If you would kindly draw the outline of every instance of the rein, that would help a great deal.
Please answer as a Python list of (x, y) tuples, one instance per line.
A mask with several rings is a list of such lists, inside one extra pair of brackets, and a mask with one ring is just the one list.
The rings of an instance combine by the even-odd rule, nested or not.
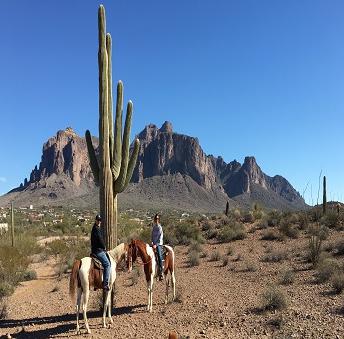
[(142, 263), (137, 261), (136, 262), (141, 265), (145, 265), (151, 262), (152, 261), (152, 257), (148, 262), (143, 262), (142, 258), (141, 257)]

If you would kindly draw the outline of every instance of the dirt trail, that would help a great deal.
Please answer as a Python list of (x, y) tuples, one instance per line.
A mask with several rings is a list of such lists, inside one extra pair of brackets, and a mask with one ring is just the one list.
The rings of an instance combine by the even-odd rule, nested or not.
[[(153, 313), (146, 313), (146, 286), (142, 272), (136, 285), (131, 286), (130, 274), (120, 271), (117, 282), (117, 296), (116, 307), (113, 313), (114, 325), (109, 329), (102, 329), (101, 324), (101, 315), (98, 310), (97, 293), (92, 291), (88, 315), (90, 320), (92, 335), (81, 335), (90, 338), (167, 338), (169, 331), (175, 331), (180, 335), (196, 338), (284, 338), (293, 336), (295, 338), (344, 338), (344, 316), (337, 311), (343, 305), (343, 297), (326, 293), (330, 286), (313, 284), (313, 271), (307, 269), (295, 254), (305, 245), (305, 239), (288, 240), (284, 242), (271, 242), (261, 241), (259, 233), (248, 234), (248, 238), (231, 244), (234, 254), (229, 256), (229, 264), (223, 267), (221, 261), (213, 262), (209, 261), (210, 254), (217, 250), (223, 255), (227, 252), (228, 244), (216, 245), (203, 245), (209, 256), (201, 259), (200, 267), (187, 267), (187, 248), (182, 246), (175, 247), (177, 263), (176, 273), (178, 301), (164, 306), (164, 283), (156, 283), (154, 287), (153, 300)], [(9, 333), (15, 338), (39, 338), (75, 336), (75, 312), (68, 294), (68, 274), (58, 281), (54, 269), (55, 261), (50, 257), (47, 261), (32, 264), (38, 275), (37, 280), (22, 283), (9, 300), (9, 317), (0, 323), (0, 335)], [(257, 312), (257, 308), (261, 303), (260, 295), (271, 282), (278, 283), (281, 271), (292, 268), (296, 270), (295, 282), (287, 287), (279, 285), (288, 297), (288, 308), (282, 311), (261, 313)], [(290, 251), (289, 258), (281, 263), (270, 263), (262, 262), (261, 258), (265, 255), (267, 246)], [(254, 270), (247, 270), (248, 264), (255, 268)], [(142, 271), (142, 266), (137, 267)]]

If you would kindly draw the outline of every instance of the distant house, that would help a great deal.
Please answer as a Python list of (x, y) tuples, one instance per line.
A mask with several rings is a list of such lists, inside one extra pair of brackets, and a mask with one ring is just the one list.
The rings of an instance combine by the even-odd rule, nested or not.
[(8, 223), (0, 223), (0, 234), (2, 235), (4, 233), (8, 232)]

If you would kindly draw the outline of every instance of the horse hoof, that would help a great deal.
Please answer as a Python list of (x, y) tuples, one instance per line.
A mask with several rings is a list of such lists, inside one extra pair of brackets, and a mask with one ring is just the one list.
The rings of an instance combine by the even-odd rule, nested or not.
[(76, 335), (81, 335), (81, 331), (79, 330), (77, 330), (76, 333)]

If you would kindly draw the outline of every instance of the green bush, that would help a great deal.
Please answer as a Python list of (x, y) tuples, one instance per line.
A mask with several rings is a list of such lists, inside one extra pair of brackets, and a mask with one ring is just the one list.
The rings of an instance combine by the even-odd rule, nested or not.
[(299, 231), (295, 224), (291, 224), (291, 223), (290, 219), (282, 219), (279, 226), (279, 231), (284, 235), (288, 237), (293, 238), (295, 239), (299, 237)]
[(287, 270), (283, 272), (281, 278), (281, 284), (285, 285), (289, 285), (293, 283), (295, 279), (295, 274), (293, 270)]
[(280, 262), (286, 259), (287, 257), (287, 256), (286, 252), (280, 251), (273, 251), (269, 253), (268, 253), (263, 257), (263, 261), (266, 262), (272, 263), (273, 262)]
[(276, 230), (272, 229), (267, 229), (262, 232), (262, 236), (261, 239), (263, 240), (267, 240), (272, 241), (281, 239), (279, 234)]
[(329, 228), (337, 228), (339, 225), (339, 218), (338, 214), (334, 211), (332, 210), (328, 210), (326, 214), (320, 219), (321, 224), (322, 224)]
[(315, 267), (319, 261), (320, 256), (322, 251), (322, 244), (324, 240), (328, 237), (328, 228), (324, 226), (320, 226), (319, 224), (316, 224), (309, 227), (308, 232), (310, 236), (309, 241), (308, 247), (309, 251), (308, 255), (308, 259), (313, 265)]
[(334, 250), (336, 255), (344, 255), (344, 240), (341, 240), (337, 242), (334, 246)]
[(318, 283), (323, 283), (329, 281), (334, 274), (334, 273), (340, 269), (338, 262), (332, 259), (328, 258), (329, 259), (325, 259), (320, 262), (319, 263), (317, 269), (316, 278)]
[(190, 267), (198, 266), (200, 263), (199, 257), (199, 253), (194, 251), (193, 251), (188, 254), (188, 262)]
[(246, 236), (246, 232), (243, 224), (236, 222), (230, 224), (223, 227), (220, 232), (219, 236), (219, 240), (222, 242), (227, 242), (244, 239)]
[(253, 272), (257, 271), (257, 266), (252, 262), (246, 262), (245, 267), (245, 271), (248, 272)]
[(287, 302), (285, 294), (281, 291), (275, 286), (269, 286), (262, 294), (262, 296), (263, 308), (267, 310), (276, 310), (283, 309), (287, 307)]
[(332, 286), (335, 292), (338, 294), (342, 293), (342, 292), (344, 289), (344, 273), (342, 272), (337, 272), (333, 274), (332, 279)]
[(189, 245), (192, 241), (199, 242), (203, 243), (204, 241), (200, 230), (198, 226), (194, 224), (190, 223), (191, 224), (185, 223), (179, 223), (181, 224), (177, 224), (175, 232), (178, 243), (178, 244)]
[(277, 226), (278, 226), (279, 223), (281, 218), (281, 214), (280, 212), (276, 210), (273, 210), (268, 213), (266, 218), (267, 220), (268, 226), (272, 227)]
[(1, 281), (3, 282), (0, 282), (0, 300), (5, 297), (9, 296), (10, 295), (14, 292), (14, 286), (5, 281)]
[(243, 215), (243, 222), (246, 223), (253, 223), (255, 220), (253, 213), (254, 212), (248, 211)]
[(217, 250), (215, 250), (215, 251), (211, 253), (209, 261), (215, 262), (213, 261), (219, 261), (221, 259), (221, 255), (219, 251)]
[(23, 278), (22, 276), (23, 281), (35, 280), (37, 279), (37, 275), (36, 271), (30, 270), (29, 271), (25, 271), (23, 274)]

